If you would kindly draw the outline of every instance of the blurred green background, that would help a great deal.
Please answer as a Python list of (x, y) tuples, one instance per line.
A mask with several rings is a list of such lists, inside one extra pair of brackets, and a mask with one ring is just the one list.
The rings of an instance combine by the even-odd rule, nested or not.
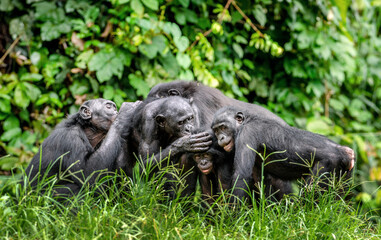
[(283, 118), (291, 125), (325, 135), (337, 142), (355, 148), (357, 156), (356, 176), (356, 200), (370, 209), (381, 208), (381, 115), (381, 0), (307, 0), (303, 1), (283, 0), (242, 0), (238, 1), (192, 0), (60, 0), (45, 1), (35, 0), (0, 0), (0, 156), (7, 156), (0, 159), (0, 183), (13, 173), (20, 173), (20, 167), (25, 167), (40, 145), (58, 122), (77, 110), (79, 105), (88, 99), (101, 97), (115, 101), (119, 107), (122, 102), (144, 99), (152, 86), (161, 82), (177, 79), (196, 79), (207, 85), (218, 88), (228, 96), (249, 102), (263, 105)]

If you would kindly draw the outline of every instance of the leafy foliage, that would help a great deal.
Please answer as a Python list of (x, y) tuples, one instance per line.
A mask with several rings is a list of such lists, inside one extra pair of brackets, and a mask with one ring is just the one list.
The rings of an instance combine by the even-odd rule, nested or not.
[(0, 51), (2, 56), (0, 66), (0, 119), (3, 123), (0, 129), (0, 155), (11, 154), (9, 159), (0, 161), (0, 169), (7, 170), (27, 163), (39, 145), (55, 125), (64, 118), (66, 113), (73, 113), (85, 99), (100, 97), (111, 99), (119, 105), (124, 101), (133, 101), (144, 98), (151, 87), (160, 82), (176, 79), (196, 79), (210, 86), (217, 87), (227, 95), (241, 100), (261, 104), (278, 114), (292, 125), (327, 135), (336, 141), (355, 148), (357, 153), (360, 184), (358, 199), (373, 207), (381, 207), (380, 173), (381, 145), (380, 140), (381, 72), (379, 68), (381, 61), (381, 6), (380, 1), (361, 0), (353, 1), (336, 0), (332, 1), (276, 1), (270, 0), (244, 1), (177, 0), (173, 1), (155, 0), (118, 0), (18, 1), (0, 0)]

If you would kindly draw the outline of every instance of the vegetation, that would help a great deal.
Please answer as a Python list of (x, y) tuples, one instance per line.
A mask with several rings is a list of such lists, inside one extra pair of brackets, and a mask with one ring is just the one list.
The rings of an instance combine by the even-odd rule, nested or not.
[[(381, 233), (380, 225), (376, 225), (367, 217), (359, 214), (358, 209), (354, 209), (338, 196), (335, 187), (323, 194), (316, 193), (317, 185), (313, 185), (302, 190), (299, 196), (285, 199), (280, 203), (273, 203), (262, 197), (259, 202), (253, 200), (250, 204), (243, 204), (238, 208), (227, 204), (227, 195), (222, 195), (212, 207), (204, 207), (198, 193), (195, 199), (182, 199), (178, 197), (174, 200), (168, 202), (163, 193), (163, 175), (169, 169), (163, 169), (162, 173), (157, 175), (150, 181), (146, 181), (146, 176), (140, 176), (136, 170), (134, 179), (124, 178), (117, 188), (113, 183), (107, 192), (95, 198), (96, 190), (83, 189), (80, 195), (71, 199), (66, 204), (57, 202), (49, 193), (52, 187), (48, 187), (48, 191), (42, 195), (28, 188), (18, 188), (14, 197), (3, 195), (0, 199), (0, 230), (3, 238), (12, 239), (16, 238), (27, 239), (33, 238), (42, 239), (192, 239), (325, 239), (378, 239)], [(41, 183), (40, 186), (52, 186), (54, 178)], [(16, 184), (11, 182), (0, 189), (0, 194), (4, 193), (7, 186), (11, 187)], [(114, 179), (110, 177), (101, 179), (100, 184)], [(126, 187), (130, 191), (124, 191)]]
[[(0, 159), (0, 184), (4, 195), (0, 201), (3, 220), (17, 219), (27, 224), (29, 217), (39, 220), (39, 227), (31, 220), (31, 231), (40, 236), (61, 236), (65, 228), (69, 235), (89, 231), (101, 234), (101, 230), (87, 224), (75, 229), (57, 227), (61, 224), (80, 226), (79, 221), (87, 222), (85, 207), (98, 206), (99, 216), (90, 221), (116, 221), (117, 233), (136, 226), (128, 219), (133, 219), (141, 224), (131, 236), (138, 236), (143, 227), (149, 227), (153, 236), (164, 233), (165, 225), (158, 228), (152, 214), (168, 216), (171, 236), (185, 235), (193, 228), (205, 238), (216, 231), (226, 237), (241, 233), (242, 239), (251, 229), (270, 234), (274, 231), (296, 231), (291, 236), (317, 229), (315, 225), (304, 225), (303, 217), (314, 212), (298, 212), (301, 206), (287, 205), (275, 209), (293, 218), (294, 227), (288, 228), (281, 214), (274, 215), (271, 210), (254, 223), (248, 220), (255, 209), (243, 211), (242, 225), (214, 216), (210, 221), (216, 223), (209, 225), (197, 220), (201, 213), (192, 212), (186, 220), (177, 219), (179, 215), (170, 215), (182, 210), (175, 204), (159, 204), (149, 210), (137, 204), (140, 194), (131, 198), (136, 208), (129, 208), (123, 201), (115, 205), (99, 201), (84, 204), (77, 219), (69, 221), (65, 212), (57, 216), (49, 210), (49, 198), (35, 197), (20, 205), (10, 205), (17, 191), (15, 185), (9, 185), (11, 171), (17, 176), (26, 165), (53, 127), (70, 113), (74, 112), (85, 99), (101, 97), (115, 101), (120, 106), (121, 102), (144, 99), (151, 87), (160, 82), (176, 79), (196, 79), (210, 86), (221, 89), (228, 96), (262, 105), (279, 115), (291, 125), (326, 135), (337, 142), (355, 148), (357, 155), (355, 198), (365, 211), (372, 209), (372, 214), (378, 215), (381, 204), (381, 116), (381, 37), (381, 0), (322, 0), (318, 1), (248, 0), (232, 1), (190, 0), (66, 0), (0, 0), (0, 122), (0, 156), (10, 155)], [(336, 221), (346, 228), (364, 226), (356, 220), (357, 209), (347, 215), (333, 214), (333, 218), (339, 217), (356, 222)], [(329, 211), (327, 205), (321, 205), (315, 214)], [(7, 225), (15, 231), (21, 231), (22, 224)], [(114, 225), (100, 224), (112, 234)], [(117, 218), (112, 215), (113, 210), (124, 217)], [(335, 210), (343, 202), (333, 203)], [(221, 215), (230, 217), (231, 213), (226, 211)], [(197, 230), (196, 226), (206, 227)]]

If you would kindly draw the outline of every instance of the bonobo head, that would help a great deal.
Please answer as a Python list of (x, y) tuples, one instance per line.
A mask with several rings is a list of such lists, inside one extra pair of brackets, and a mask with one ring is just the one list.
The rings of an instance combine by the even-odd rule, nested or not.
[(103, 131), (108, 131), (112, 123), (115, 119), (118, 113), (115, 103), (109, 100), (99, 98), (99, 99), (88, 100), (82, 104), (78, 112), (79, 116), (80, 123), (83, 125), (87, 125), (98, 130)]
[(191, 134), (193, 130), (194, 126), (194, 115), (192, 107), (190, 105), (189, 101), (183, 98), (179, 97), (168, 97), (161, 105), (162, 108), (159, 110), (155, 117), (156, 122), (160, 128), (169, 135), (169, 137), (179, 138)]
[(203, 152), (205, 153), (197, 153), (193, 154), (193, 159), (197, 164), (197, 166), (202, 173), (206, 175), (207, 175), (212, 171), (214, 166), (213, 161), (213, 156), (212, 154), (208, 152)]
[(171, 82), (158, 84), (151, 89), (147, 97), (148, 98), (152, 98), (150, 97), (157, 98), (163, 98), (173, 96), (180, 96), (184, 97), (183, 94), (186, 89), (190, 84), (190, 82), (184, 81), (173, 81)]
[(243, 112), (233, 107), (225, 107), (220, 109), (215, 113), (212, 124), (212, 128), (218, 140), (218, 144), (223, 147), (225, 151), (230, 152), (234, 149), (235, 139), (235, 135), (238, 129), (242, 124), (245, 118)]
[(202, 129), (197, 129), (194, 133), (208, 132), (212, 137), (212, 144), (208, 150), (204, 152), (192, 153), (188, 153), (192, 160), (196, 162), (199, 169), (203, 174), (207, 175), (213, 171), (217, 166), (228, 159), (230, 155), (227, 155), (223, 148), (218, 145), (218, 142), (216, 137), (212, 131), (212, 129), (205, 129), (207, 130), (200, 128)]

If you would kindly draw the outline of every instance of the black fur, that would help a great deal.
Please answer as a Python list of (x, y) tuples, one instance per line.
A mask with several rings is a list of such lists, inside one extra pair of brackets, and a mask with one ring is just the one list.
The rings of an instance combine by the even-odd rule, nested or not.
[[(219, 143), (225, 150), (234, 152), (234, 169), (232, 183), (236, 181), (236, 186), (234, 190), (234, 195), (241, 197), (246, 195), (245, 190), (247, 186), (252, 186), (254, 181), (254, 167), (257, 166), (259, 170), (263, 160), (257, 156), (256, 152), (248, 148), (249, 146), (267, 157), (265, 171), (275, 177), (284, 180), (292, 180), (304, 177), (310, 173), (310, 169), (307, 165), (311, 166), (313, 175), (320, 175), (334, 172), (338, 175), (343, 172), (350, 174), (354, 164), (354, 153), (352, 149), (338, 144), (321, 135), (302, 130), (286, 125), (280, 124), (276, 121), (254, 115), (247, 111), (234, 107), (226, 107), (217, 111), (213, 119), (212, 127), (218, 139)], [(233, 148), (230, 139), (235, 142)]]

